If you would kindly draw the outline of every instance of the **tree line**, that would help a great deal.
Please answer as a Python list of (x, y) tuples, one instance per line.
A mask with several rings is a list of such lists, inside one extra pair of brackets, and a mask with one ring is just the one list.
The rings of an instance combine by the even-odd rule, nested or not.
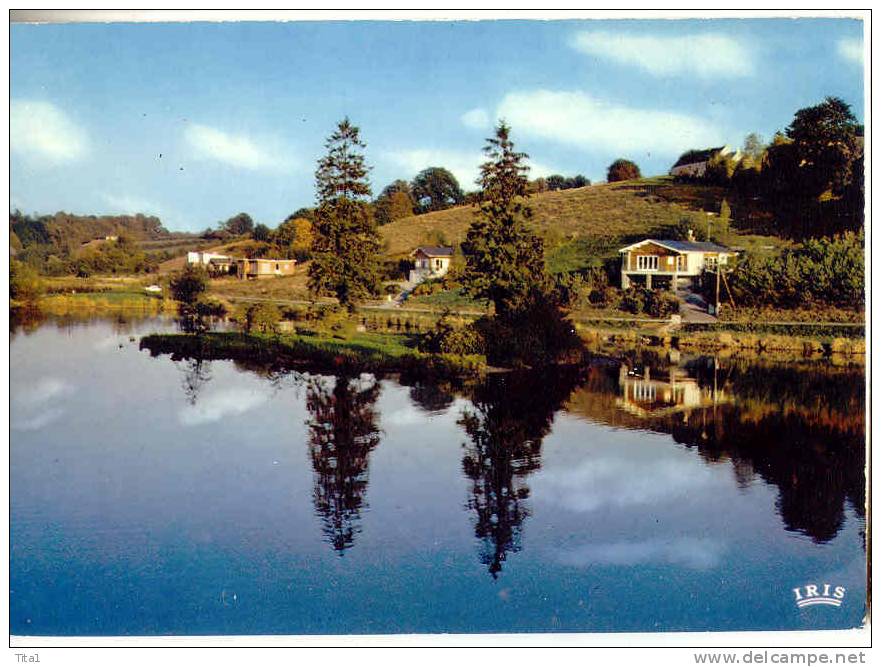
[(767, 143), (756, 133), (749, 134), (745, 139), (739, 156), (720, 153), (712, 156), (703, 175), (696, 178), (683, 178), (730, 189), (738, 204), (737, 218), (767, 233), (800, 239), (857, 231), (863, 227), (864, 209), (864, 167), (863, 127), (857, 120), (848, 104), (836, 97), (828, 97), (820, 104), (798, 110), (790, 124)]

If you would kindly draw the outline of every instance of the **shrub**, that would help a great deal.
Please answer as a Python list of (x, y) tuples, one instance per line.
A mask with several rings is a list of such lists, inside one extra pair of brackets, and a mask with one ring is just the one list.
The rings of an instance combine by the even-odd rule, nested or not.
[(438, 354), (468, 355), (485, 354), (485, 342), (482, 334), (472, 323), (464, 326), (457, 326), (450, 320), (449, 313), (446, 313), (436, 322), (434, 328), (419, 337), (417, 347), (420, 351)]
[(208, 286), (208, 276), (206, 271), (200, 267), (188, 266), (185, 269), (173, 278), (170, 283), (170, 289), (174, 299), (184, 304), (191, 305), (195, 304), (203, 292), (205, 292)]
[(679, 301), (673, 294), (666, 290), (657, 289), (647, 293), (645, 301), (645, 311), (654, 318), (666, 318), (671, 315), (679, 312)]
[(645, 308), (645, 289), (637, 287), (632, 287), (625, 291), (621, 299), (619, 307), (625, 311), (634, 314), (639, 314), (643, 312)]
[(281, 314), (278, 308), (274, 304), (268, 303), (259, 303), (248, 306), (245, 312), (245, 332), (250, 333), (256, 331), (262, 333), (269, 333), (273, 332), (276, 326), (281, 319)]
[(641, 178), (640, 168), (634, 162), (622, 158), (614, 161), (609, 167), (607, 173), (607, 182), (611, 183), (619, 181), (637, 179)]
[(740, 305), (774, 305), (787, 307), (800, 306), (816, 303), (853, 308), (860, 308), (864, 302), (864, 269), (863, 234), (846, 233), (838, 237), (811, 239), (778, 254), (749, 254), (738, 261), (737, 269), (727, 276), (735, 301)]
[(228, 312), (226, 305), (222, 302), (216, 299), (200, 299), (195, 306), (196, 315), (202, 317), (224, 317)]
[(28, 265), (16, 260), (11, 260), (10, 265), (10, 298), (18, 301), (33, 302), (39, 297), (43, 290), (43, 285), (34, 269)]

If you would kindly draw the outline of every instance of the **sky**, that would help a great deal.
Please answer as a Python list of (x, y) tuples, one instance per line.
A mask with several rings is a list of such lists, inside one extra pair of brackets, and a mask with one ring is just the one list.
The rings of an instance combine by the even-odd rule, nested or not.
[(636, 161), (644, 175), (664, 174), (682, 151), (725, 144), (739, 146), (750, 131), (769, 139), (789, 124), (797, 110), (837, 95), (850, 104), (859, 121), (863, 120), (863, 24), (857, 19), (735, 19), (727, 20), (285, 22), (13, 25), (11, 31), (11, 207), (28, 213), (153, 214), (173, 231), (200, 231), (242, 211), (273, 228), (297, 208), (315, 204), (314, 168), (336, 123), (346, 115), (361, 129), (374, 194), (397, 178), (409, 180), (425, 167), (441, 166), (453, 171), (465, 191), (472, 190), (486, 139), (499, 117), (510, 123), (516, 147), (530, 155), (531, 177), (582, 174), (599, 183), (610, 163), (621, 156)]

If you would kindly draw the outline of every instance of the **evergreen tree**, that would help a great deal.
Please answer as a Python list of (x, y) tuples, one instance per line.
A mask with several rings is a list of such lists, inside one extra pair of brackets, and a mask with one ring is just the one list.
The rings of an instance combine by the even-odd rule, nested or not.
[(532, 232), (527, 223), (533, 214), (527, 202), (529, 168), (524, 163), (528, 156), (524, 153), (515, 151), (510, 136), (510, 127), (501, 121), (483, 151), (489, 160), (482, 165), (478, 182), (481, 187), (479, 208), (462, 247), (466, 258), (466, 268), (463, 281), (466, 292), (475, 298), (488, 299), (494, 304), (497, 316), (515, 311), (532, 288), (546, 282), (543, 241)]
[(375, 293), (377, 288), (380, 244), (369, 201), (371, 190), (367, 177), (368, 171), (362, 151), (365, 145), (359, 136), (359, 130), (346, 117), (326, 141), (327, 154), (319, 161), (316, 173), (317, 205), (313, 227), (313, 259), (309, 272), (309, 288), (314, 294), (333, 295), (344, 305), (351, 309), (355, 303)]

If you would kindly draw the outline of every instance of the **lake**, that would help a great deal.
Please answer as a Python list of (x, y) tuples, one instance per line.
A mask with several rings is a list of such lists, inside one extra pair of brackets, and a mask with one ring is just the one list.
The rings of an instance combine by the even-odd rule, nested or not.
[[(168, 320), (95, 320), (84, 322), (51, 320), (11, 331), (11, 515), (10, 628), (13, 635), (138, 635), (675, 631), (850, 628), (861, 625), (866, 609), (864, 366), (844, 363), (753, 361), (634, 352), (581, 369), (502, 373), (466, 386), (410, 382), (398, 377), (328, 376), (219, 361), (177, 360), (138, 349), (140, 335), (174, 328)], [(845, 590), (837, 604), (796, 605), (813, 584), (822, 596), (825, 584)]]

